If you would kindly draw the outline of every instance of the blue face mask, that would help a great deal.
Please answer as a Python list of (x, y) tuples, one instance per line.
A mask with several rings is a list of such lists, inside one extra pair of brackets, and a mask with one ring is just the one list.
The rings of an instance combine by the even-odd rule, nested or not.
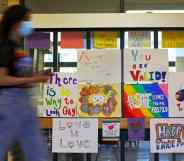
[(18, 30), (19, 34), (24, 37), (28, 36), (32, 33), (33, 29), (32, 26), (32, 22), (30, 21), (25, 21), (21, 22), (21, 24)]

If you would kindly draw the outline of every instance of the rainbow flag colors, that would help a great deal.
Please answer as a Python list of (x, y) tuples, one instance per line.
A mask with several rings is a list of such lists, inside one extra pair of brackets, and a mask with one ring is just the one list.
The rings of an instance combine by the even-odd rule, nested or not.
[(154, 84), (125, 84), (124, 87), (124, 113), (125, 117), (130, 118), (145, 118), (143, 117), (152, 118), (152, 117), (163, 118), (168, 117), (168, 84), (164, 83), (165, 84), (152, 83)]

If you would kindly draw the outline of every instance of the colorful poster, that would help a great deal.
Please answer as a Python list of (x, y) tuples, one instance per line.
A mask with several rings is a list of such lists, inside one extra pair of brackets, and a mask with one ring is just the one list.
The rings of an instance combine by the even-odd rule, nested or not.
[(184, 119), (182, 118), (168, 118), (166, 119), (151, 119), (150, 122), (150, 139), (151, 153), (183, 153), (184, 149)]
[(103, 117), (108, 118), (117, 117), (121, 117), (121, 84), (109, 84), (105, 85), (101, 84), (80, 84), (79, 87), (79, 101), (78, 106), (79, 116), (84, 117)]
[(119, 140), (120, 136), (120, 122), (118, 121), (103, 121), (102, 124), (102, 140), (105, 141), (115, 141)]
[(184, 32), (182, 31), (166, 31), (162, 32), (162, 48), (184, 48)]
[(97, 153), (98, 151), (98, 120), (96, 119), (70, 119), (64, 118), (60, 119), (56, 118), (54, 119), (53, 120), (53, 125), (52, 144), (52, 152), (57, 153)]
[(168, 51), (165, 49), (124, 49), (124, 77), (125, 83), (152, 83), (154, 82), (163, 83), (167, 82), (168, 66)]
[(94, 42), (94, 48), (117, 48), (117, 44), (118, 32), (108, 32), (110, 31), (105, 32), (97, 31), (98, 32), (94, 32), (94, 38), (93, 36)]
[(43, 104), (42, 106), (38, 108), (38, 110), (39, 116), (44, 117), (74, 117), (78, 116), (77, 107), (77, 90), (78, 82), (77, 78), (74, 74), (60, 73), (54, 73), (51, 77), (47, 84), (44, 85)]
[(61, 40), (60, 44), (61, 48), (85, 48), (85, 36), (84, 32), (61, 32)]
[(169, 85), (169, 116), (172, 117), (183, 117), (184, 115), (184, 72), (170, 72), (169, 75), (168, 83)]
[(26, 39), (26, 43), (25, 43), (27, 48), (34, 48), (45, 49), (49, 49), (50, 47), (50, 33), (40, 32), (36, 32), (32, 34), (32, 35), (27, 38)]
[(155, 117), (168, 117), (168, 85), (166, 84), (160, 84), (154, 83), (156, 84), (125, 84), (124, 87), (124, 111), (125, 117), (130, 118), (141, 118), (148, 117), (146, 118)]
[(113, 49), (108, 49), (105, 50), (101, 49), (95, 50), (82, 50), (78, 51), (78, 70), (77, 75), (80, 82), (97, 83), (120, 83), (121, 81), (121, 50)]
[(145, 126), (144, 119), (140, 118), (129, 118), (128, 121), (128, 140), (131, 141), (137, 141), (144, 140), (145, 136)]
[(150, 48), (151, 46), (151, 32), (149, 31), (129, 31), (128, 34), (128, 46), (129, 48), (134, 47)]

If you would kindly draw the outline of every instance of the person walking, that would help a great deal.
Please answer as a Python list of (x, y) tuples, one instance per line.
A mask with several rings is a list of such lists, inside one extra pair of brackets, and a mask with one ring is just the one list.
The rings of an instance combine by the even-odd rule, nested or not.
[(46, 72), (42, 72), (35, 74), (31, 74), (31, 57), (26, 54), (22, 58), (22, 55), (17, 50), (21, 43), (22, 39), (30, 35), (32, 31), (31, 10), (24, 6), (20, 5), (15, 5), (6, 9), (2, 16), (0, 24), (0, 161), (4, 161), (4, 157), (6, 152), (10, 149), (13, 143), (17, 142), (20, 144), (25, 156), (26, 161), (46, 161), (48, 157), (47, 145), (44, 143), (38, 123), (36, 115), (36, 108), (33, 107), (32, 102), (30, 95), (30, 88), (36, 83), (47, 82), (49, 78), (51, 73)]

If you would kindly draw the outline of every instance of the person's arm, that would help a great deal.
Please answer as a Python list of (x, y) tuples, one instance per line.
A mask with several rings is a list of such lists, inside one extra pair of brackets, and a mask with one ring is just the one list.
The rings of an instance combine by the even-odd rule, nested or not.
[(39, 74), (32, 77), (16, 77), (8, 75), (8, 69), (4, 67), (0, 67), (0, 86), (17, 86), (27, 84), (37, 83), (41, 82), (45, 82), (49, 79), (49, 75), (47, 75)]

